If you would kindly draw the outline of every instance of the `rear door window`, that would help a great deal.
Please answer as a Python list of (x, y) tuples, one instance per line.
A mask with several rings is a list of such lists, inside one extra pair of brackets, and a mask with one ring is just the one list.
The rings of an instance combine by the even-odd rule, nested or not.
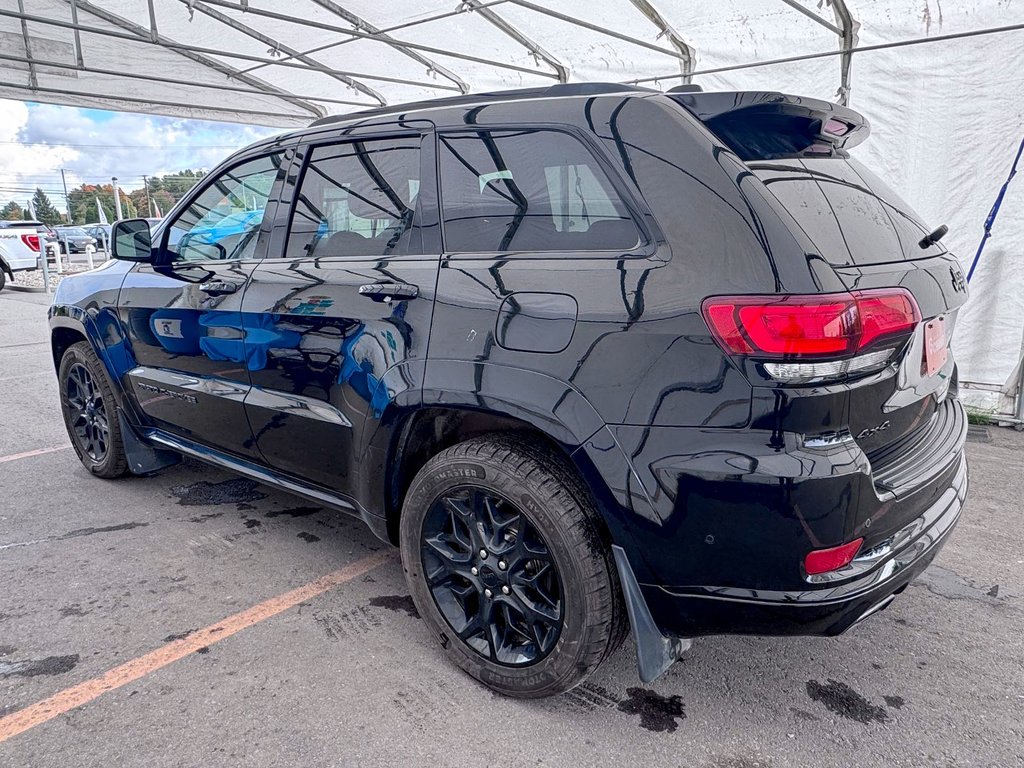
[(445, 247), (448, 252), (533, 252), (629, 250), (637, 246), (641, 238), (631, 215), (600, 165), (582, 141), (562, 131), (529, 129), (512, 131), (484, 131), (440, 135), (440, 168)]
[(420, 135), (405, 137), (356, 141), (313, 147), (300, 183), (293, 212), (287, 248), (287, 258), (317, 257), (355, 257), (417, 254), (422, 252), (422, 242), (419, 231), (417, 207), (420, 187)]

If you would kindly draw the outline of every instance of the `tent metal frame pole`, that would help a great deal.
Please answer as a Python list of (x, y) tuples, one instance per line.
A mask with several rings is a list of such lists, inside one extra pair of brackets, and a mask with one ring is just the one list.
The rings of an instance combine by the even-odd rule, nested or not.
[[(56, 94), (64, 96), (79, 96), (88, 98), (101, 99), (113, 103), (120, 101), (125, 102), (175, 107), (188, 110), (195, 110), (203, 112), (218, 111), (218, 107), (202, 106), (192, 103), (171, 101), (149, 98), (133, 97), (117, 94), (102, 94), (80, 91), (69, 91), (64, 88), (37, 87), (30, 90), (35, 94)], [(304, 119), (303, 115), (269, 112), (262, 110), (224, 107), (219, 110), (229, 114), (241, 114), (281, 118), (294, 121), (300, 121)], [(8, 88), (16, 90), (23, 90), (27, 87), (22, 84), (9, 82), (0, 82), (0, 88)], [(48, 103), (67, 104), (67, 101), (52, 100)], [(194, 119), (217, 119), (204, 115)], [(243, 121), (232, 121), (230, 117), (223, 117), (225, 121), (238, 122)]]
[[(653, 43), (588, 22), (572, 17), (525, 0), (508, 0), (513, 4), (559, 20), (575, 26), (583, 28), (651, 50), (681, 60), (685, 60), (686, 55), (677, 51), (667, 49)], [(676, 75), (677, 79), (686, 75)]]
[(336, 15), (353, 25), (356, 29), (371, 32), (377, 40), (383, 42), (426, 67), (428, 72), (434, 72), (449, 80), (464, 94), (470, 93), (470, 87), (465, 81), (453, 72), (435, 61), (408, 47), (390, 36), (377, 27), (332, 0), (313, 0), (314, 3)]
[(157, 42), (159, 35), (157, 24), (154, 2), (154, 0), (147, 0), (150, 25), (151, 38), (152, 42)]
[[(410, 49), (468, 61), (552, 79), (557, 77), (552, 73), (496, 60), (401, 40), (393, 40), (393, 42)], [(250, 7), (247, 13), (293, 24), (352, 36), (360, 39), (379, 40), (375, 34), (352, 29), (266, 10)], [(209, 5), (241, 10), (236, 4), (225, 0), (208, 0)], [(179, 0), (187, 4), (190, 0)], [(349, 41), (340, 41), (339, 45)], [(198, 4), (199, 0), (192, 0)], [(516, 0), (507, 0), (508, 3)], [(277, 62), (268, 62), (272, 65)]]
[(33, 60), (31, 49), (31, 45), (27, 22), (24, 16), (25, 11), (24, 6), (24, 0), (18, 0), (18, 7), (22, 17), (20, 24), (23, 38), (23, 42), (29, 71), (29, 83), (32, 88), (38, 87), (38, 80), (36, 66)]
[(853, 53), (859, 41), (858, 33), (860, 25), (853, 17), (847, 5), (845, 0), (830, 0), (836, 18), (841, 28), (840, 86), (837, 94), (840, 104), (848, 106), (850, 101), (852, 60)]
[[(405, 29), (462, 14), (472, 12), (461, 4), (455, 10), (445, 12), (380, 29), (375, 33), (377, 36), (386, 35), (394, 31)], [(338, 47), (363, 39), (359, 37), (349, 37), (344, 40), (324, 44), (302, 52), (306, 54), (311, 54)], [(509, 2), (509, 0), (489, 0), (481, 3), (481, 7), (490, 7)], [(273, 64), (274, 62), (260, 64), (242, 71), (249, 72)], [(293, 57), (286, 56), (276, 63), (281, 64)], [(241, 0), (247, 7), (247, 0)]]
[[(307, 101), (298, 98), (287, 91), (283, 90), (252, 76), (241, 76), (235, 68), (197, 52), (179, 49), (177, 53), (201, 65), (219, 72), (230, 79), (236, 77), (241, 81), (264, 92), (269, 96), (279, 98), (292, 104), (319, 118), (325, 116), (325, 110)], [(72, 28), (93, 31), (136, 41), (152, 43), (149, 30), (105, 9), (95, 6), (86, 0), (76, 0), (78, 8), (124, 30), (126, 34), (118, 34), (113, 30), (104, 30), (100, 28), (86, 28), (76, 24)], [(159, 34), (156, 45), (170, 49), (168, 43), (177, 44), (165, 37)], [(68, 23), (55, 20), (49, 20), (46, 22), (57, 26), (68, 27)], [(6, 11), (0, 10), (0, 15), (9, 15)], [(67, 0), (69, 4), (73, 1)]]
[(696, 49), (687, 43), (675, 29), (648, 0), (631, 0), (634, 6), (660, 30), (659, 37), (665, 36), (681, 55), (680, 67), (683, 83), (690, 84), (692, 77), (692, 73), (696, 65)]
[(71, 14), (71, 18), (76, 27), (73, 31), (75, 55), (76, 62), (80, 68), (85, 66), (81, 40), (80, 31), (76, 28), (79, 22), (78, 17), (78, 11), (77, 0), (70, 0)]
[[(694, 71), (691, 76), (696, 76), (811, 60), (849, 54), (876, 51), (930, 43), (1024, 30), (1024, 23), (1015, 24), (936, 36), (926, 37), (865, 46), (857, 46), (845, 51), (839, 50), (814, 53), (712, 68)], [(626, 84), (639, 84), (679, 79), (684, 76), (680, 74), (670, 73), (661, 75), (622, 81)]]
[[(271, 60), (259, 56), (183, 44), (161, 37), (155, 45), (177, 53), (185, 52), (211, 56), (219, 56), (251, 62), (258, 62), (267, 66), (283, 66), (308, 71), (315, 71), (307, 65), (286, 61)], [(25, 14), (26, 19), (35, 23), (54, 26), (81, 32), (136, 42), (149, 43), (148, 35), (145, 39), (140, 39), (138, 35)], [(331, 68), (332, 72), (370, 79), (453, 91), (458, 89), (452, 86), (367, 73), (353, 72)], [(230, 79), (246, 81), (243, 75), (247, 75), (249, 70), (239, 70), (215, 60), (208, 62), (198, 62), (216, 69)], [(0, 17), (20, 18), (19, 13), (0, 9)], [(288, 94), (279, 88), (278, 91), (264, 91), (269, 95)], [(248, 80), (257, 83), (264, 82), (254, 77)], [(66, 0), (70, 2), (84, 2), (84, 0)], [(276, 87), (264, 83), (271, 88)]]
[[(254, 95), (266, 96), (265, 91), (237, 86), (192, 81), (184, 84), (178, 79), (87, 66), (81, 67), (68, 63), (38, 59), (33, 61), (39, 66), (77, 71), (107, 76), (121, 77), (143, 81), (165, 83), (190, 88), (205, 88)], [(296, 95), (296, 98), (313, 99), (327, 103), (349, 106), (376, 108), (377, 104), (330, 98), (329, 97)], [(22, 56), (0, 54), (0, 61), (8, 61), (27, 63), (27, 59)], [(77, 92), (68, 90), (69, 95)]]
[(345, 75), (332, 72), (329, 67), (309, 56), (303, 55), (298, 51), (263, 33), (211, 7), (201, 0), (180, 0), (189, 10), (190, 14), (194, 11), (198, 11), (223, 24), (253, 39), (270, 46), (274, 49), (293, 55), (316, 71), (333, 78), (353, 89), (376, 100), (380, 106), (387, 106), (387, 100), (378, 91), (358, 80)]
[(841, 26), (836, 26), (799, 3), (798, 0), (781, 0), (782, 2), (824, 27), (838, 36), (842, 37), (843, 33)]
[[(568, 82), (569, 68), (537, 43), (509, 22), (498, 15), (493, 9), (484, 7), (476, 0), (462, 0), (462, 4), (480, 16), (510, 38), (521, 45), (537, 60), (542, 60), (554, 69), (560, 83)], [(314, 0), (315, 3), (322, 0)]]

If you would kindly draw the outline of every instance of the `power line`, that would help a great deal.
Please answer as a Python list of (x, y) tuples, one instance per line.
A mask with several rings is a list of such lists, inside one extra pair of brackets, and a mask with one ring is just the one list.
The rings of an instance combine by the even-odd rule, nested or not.
[(41, 146), (53, 148), (67, 147), (72, 148), (132, 149), (165, 149), (169, 148), (176, 149), (228, 149), (245, 147), (249, 142), (241, 142), (236, 144), (214, 145), (171, 145), (159, 144), (139, 145), (119, 144), (115, 145), (107, 144), (94, 144), (39, 142), (4, 140), (0, 144), (28, 146)]

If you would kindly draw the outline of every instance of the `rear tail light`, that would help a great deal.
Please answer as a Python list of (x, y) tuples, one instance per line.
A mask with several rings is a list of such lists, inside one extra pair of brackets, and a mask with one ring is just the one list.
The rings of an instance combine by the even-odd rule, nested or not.
[(21, 239), (26, 246), (33, 251), (38, 252), (40, 251), (40, 236), (37, 234), (22, 234)]
[[(912, 332), (921, 318), (916, 302), (909, 292), (899, 287), (837, 294), (712, 297), (703, 302), (702, 310), (707, 323), (717, 341), (728, 354), (765, 361), (765, 370), (775, 378), (806, 381), (859, 372), (885, 365), (891, 356), (892, 348)], [(868, 352), (869, 348), (883, 345), (890, 341), (890, 349)]]
[(850, 564), (856, 556), (864, 542), (863, 538), (859, 538), (846, 544), (831, 548), (811, 551), (805, 558), (804, 567), (807, 575), (817, 575), (838, 570)]

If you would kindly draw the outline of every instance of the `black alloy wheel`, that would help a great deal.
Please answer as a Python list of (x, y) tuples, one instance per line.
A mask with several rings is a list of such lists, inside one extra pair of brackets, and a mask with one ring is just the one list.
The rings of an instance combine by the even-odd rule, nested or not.
[(549, 654), (557, 642), (563, 622), (563, 594), (561, 580), (546, 543), (529, 518), (506, 498), (472, 485), (451, 488), (433, 504), (423, 521), (421, 552), (427, 584), (441, 615), (461, 640), (489, 661), (508, 666), (524, 666), (536, 663)]
[(110, 433), (108, 416), (103, 395), (86, 366), (81, 363), (76, 363), (68, 370), (66, 386), (66, 396), (70, 418), (69, 425), (80, 448), (93, 461), (102, 462), (106, 456), (110, 445)]
[(116, 402), (111, 383), (95, 351), (87, 341), (81, 341), (69, 346), (62, 355), (59, 370), (61, 407), (66, 427), (73, 446), (81, 462), (91, 473), (100, 477), (111, 478), (123, 475), (128, 469)]
[(440, 451), (423, 465), (412, 480), (403, 501), (398, 534), (406, 580), (417, 611), (450, 660), (479, 681), (502, 695), (533, 698), (561, 693), (584, 681), (620, 644), (629, 629), (605, 528), (581, 478), (563, 453), (530, 435), (494, 433), (473, 437)]

